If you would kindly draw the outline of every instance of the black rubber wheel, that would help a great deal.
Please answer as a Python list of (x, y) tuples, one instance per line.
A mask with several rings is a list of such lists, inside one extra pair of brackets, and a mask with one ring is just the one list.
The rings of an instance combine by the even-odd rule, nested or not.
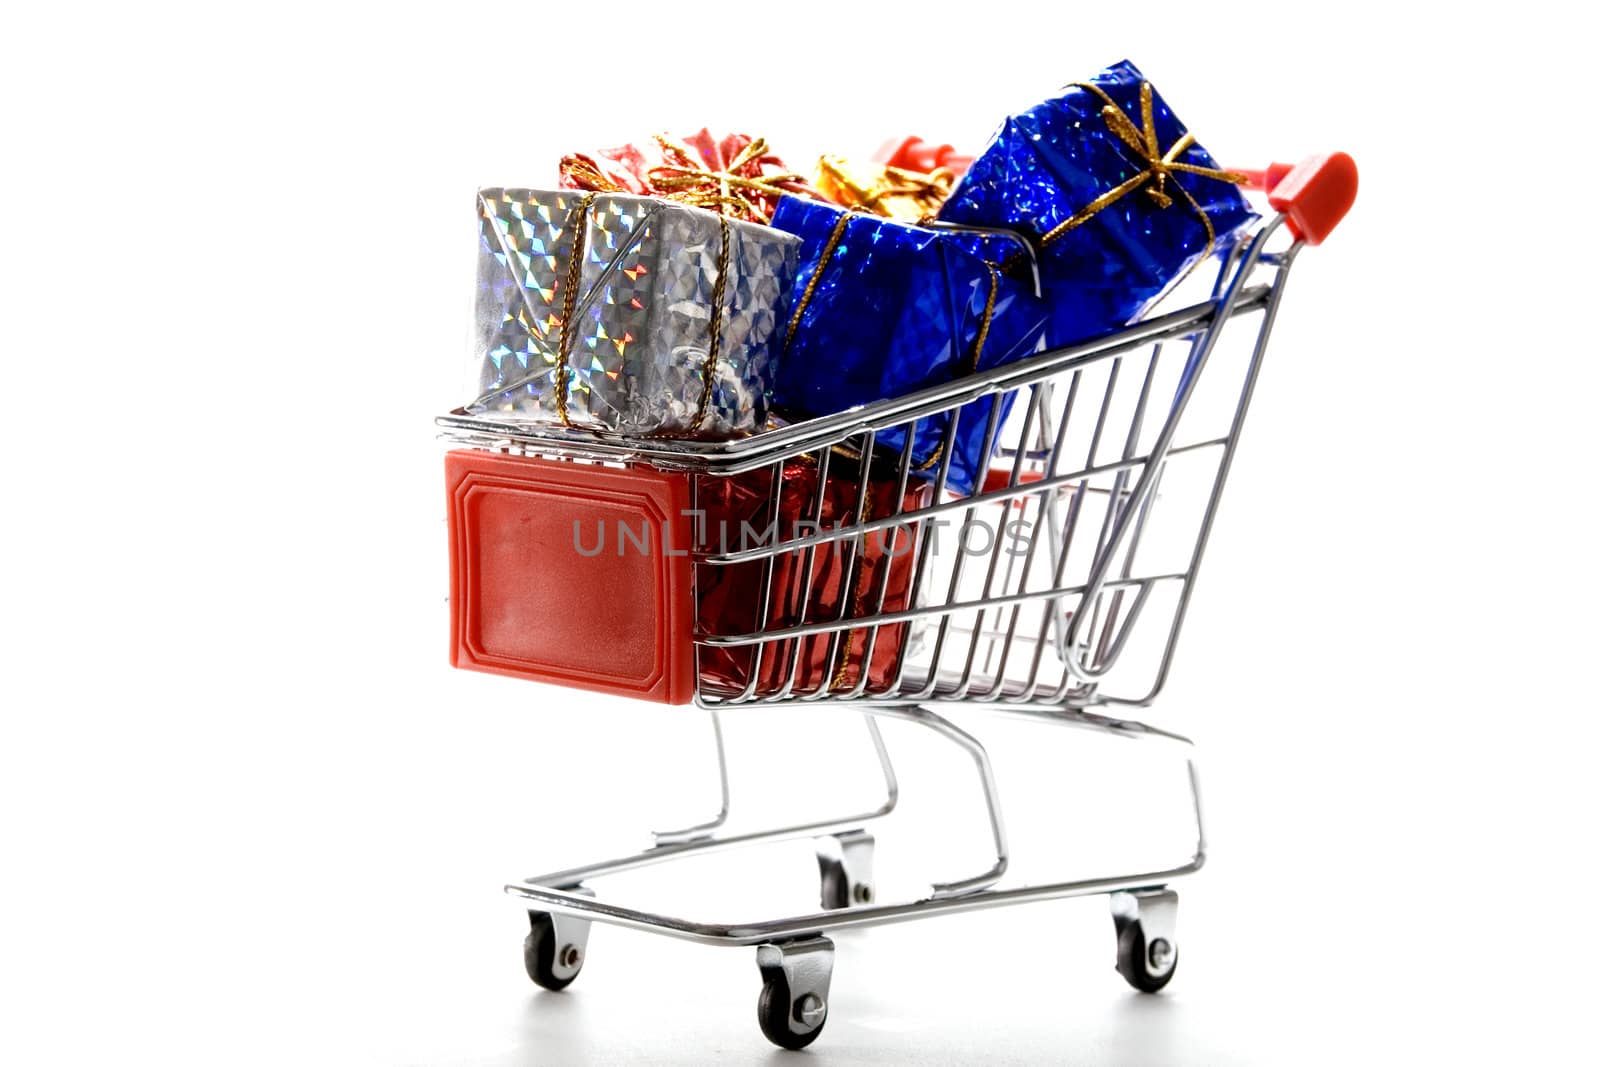
[(780, 974), (765, 981), (758, 1003), (758, 1018), (762, 1033), (774, 1044), (787, 1050), (799, 1050), (811, 1044), (821, 1033), (826, 1023), (826, 1008), (822, 1020), (814, 1029), (804, 1033), (795, 1033), (790, 1027), (795, 1005), (786, 980)]
[(531, 912), (530, 917), (532, 928), (524, 943), (524, 959), (526, 971), (534, 983), (547, 990), (560, 991), (572, 983), (581, 971), (582, 959), (577, 960), (577, 970), (565, 977), (558, 977), (554, 971), (556, 954), (563, 946), (558, 945), (553, 922), (548, 914)]
[(1151, 973), (1145, 936), (1141, 923), (1129, 922), (1119, 931), (1116, 969), (1134, 989), (1146, 993), (1158, 992), (1167, 985), (1175, 974), (1178, 961), (1178, 950), (1174, 945), (1172, 965), (1160, 976)]

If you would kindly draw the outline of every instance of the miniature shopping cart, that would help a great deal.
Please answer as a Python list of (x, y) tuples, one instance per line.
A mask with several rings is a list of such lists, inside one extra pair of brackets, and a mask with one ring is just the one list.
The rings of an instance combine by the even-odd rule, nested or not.
[[(1109, 335), (918, 392), (734, 441), (629, 440), (507, 423), (458, 411), (437, 420), (449, 442), (454, 643), (459, 664), (700, 707), (710, 712), (721, 776), (723, 808), (710, 822), (664, 834), (638, 854), (530, 878), (507, 887), (532, 920), (524, 955), (530, 978), (549, 991), (570, 985), (584, 964), (589, 924), (598, 921), (715, 945), (755, 946), (762, 980), (758, 1021), (769, 1040), (791, 1050), (816, 1040), (830, 1011), (831, 931), (1062, 897), (1109, 894), (1115, 926), (1117, 970), (1138, 990), (1155, 993), (1172, 979), (1178, 958), (1174, 881), (1201, 868), (1205, 855), (1197, 781), (1187, 739), (1118, 714), (1151, 703), (1164, 685), (1291, 266), (1303, 245), (1321, 243), (1355, 199), (1355, 167), (1342, 153), (1251, 176), (1276, 211), (1222, 256), (1208, 298)], [(1089, 879), (1012, 886), (998, 787), (984, 746), (941, 714), (955, 708), (983, 709), (1175, 747), (1186, 757), (1196, 839), (1193, 854), (1173, 866)], [(720, 717), (753, 706), (827, 704), (859, 709), (884, 778), (884, 801), (874, 810), (752, 833), (727, 833), (729, 788)], [(874, 896), (872, 822), (894, 810), (900, 789), (877, 721), (886, 717), (918, 724), (961, 747), (975, 764), (992, 834), (993, 862), (982, 872), (933, 884), (920, 898), (890, 903)], [(597, 897), (593, 883), (619, 872), (764, 841), (815, 838), (821, 873), (821, 910), (737, 925), (662, 915)], [(968, 494), (948, 487), (949, 452), (932, 464), (913, 461), (916, 429), (982, 417), (990, 462)], [(614, 521), (611, 544), (570, 540), (586, 518)], [(554, 652), (533, 638), (556, 625), (588, 627)], [(507, 551), (507, 529), (529, 543), (565, 546), (565, 553)], [(582, 621), (559, 617), (576, 596), (585, 602)], [(521, 599), (486, 599), (488, 589), (528, 591)]]

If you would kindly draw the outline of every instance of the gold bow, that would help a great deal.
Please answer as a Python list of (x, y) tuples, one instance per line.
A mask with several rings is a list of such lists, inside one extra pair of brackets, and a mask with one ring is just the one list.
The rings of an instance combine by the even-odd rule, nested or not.
[(602, 193), (619, 193), (633, 195), (631, 190), (615, 181), (599, 169), (595, 163), (586, 157), (578, 155), (571, 155), (562, 159), (560, 166), (561, 177), (573, 188)]
[(711, 170), (699, 155), (688, 146), (664, 134), (656, 136), (667, 162), (650, 168), (646, 173), (652, 185), (664, 198), (761, 223), (769, 223), (777, 198), (787, 193), (810, 195), (803, 175), (789, 172), (748, 176), (738, 172), (769, 152), (765, 138), (755, 138), (731, 160), (723, 170)]
[(1216, 233), (1209, 217), (1192, 195), (1177, 180), (1177, 173), (1193, 174), (1215, 180), (1241, 184), (1248, 180), (1244, 174), (1179, 162), (1178, 158), (1196, 143), (1194, 136), (1187, 132), (1164, 151), (1160, 148), (1154, 123), (1153, 90), (1148, 82), (1140, 82), (1141, 128), (1134, 123), (1100, 87), (1086, 83), (1074, 83), (1069, 87), (1086, 90), (1098, 96), (1104, 104), (1100, 113), (1108, 128), (1134, 152), (1143, 170), (1102, 195), (1045, 234), (1040, 240), (1041, 246), (1047, 246), (1134, 190), (1142, 187), (1158, 208), (1166, 208), (1174, 202), (1168, 191), (1169, 184), (1195, 212), (1207, 234), (1207, 247), (1195, 264), (1209, 257), (1215, 246)]
[(950, 194), (955, 182), (954, 172), (942, 167), (925, 173), (882, 164), (856, 165), (838, 156), (823, 155), (818, 161), (817, 188), (826, 196), (848, 207), (856, 207), (882, 216), (915, 223), (922, 223), (935, 214)]

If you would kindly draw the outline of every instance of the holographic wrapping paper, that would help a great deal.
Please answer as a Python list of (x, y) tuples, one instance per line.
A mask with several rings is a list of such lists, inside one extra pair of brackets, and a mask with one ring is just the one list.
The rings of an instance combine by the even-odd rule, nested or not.
[[(700, 413), (722, 248), (719, 218), (710, 212), (649, 197), (558, 190), (486, 189), (479, 193), (480, 227), (472, 412), (514, 421), (561, 424), (556, 385), (563, 337), (561, 320), (576, 228), (584, 226), (583, 253), (567, 349), (567, 415), (572, 427), (633, 435), (689, 435), (713, 440), (755, 432), (765, 422), (770, 379), (797, 262), (798, 239), (766, 227), (728, 220), (729, 242), (717, 356), (703, 418)], [(593, 195), (588, 211), (577, 217), (583, 197)]]
[[(852, 215), (797, 322), (775, 379), (773, 405), (792, 417), (819, 416), (948, 381), (1025, 357), (1036, 349), (1047, 311), (1028, 286), (1000, 273), (987, 336), (976, 369), (969, 362), (981, 328), (992, 276), (991, 267), (1016, 253), (1019, 242), (999, 235), (942, 232), (867, 215)], [(773, 227), (796, 234), (803, 241), (792, 301), (798, 301), (814, 275), (841, 213), (836, 206), (785, 196), (773, 218)], [(950, 460), (947, 487), (968, 494), (984, 462), (987, 423), (995, 398), (987, 397), (960, 408), (949, 440)], [(921, 420), (912, 443), (912, 465), (921, 478), (935, 475), (951, 419), (947, 413)], [(874, 456), (897, 460), (904, 443), (903, 430), (878, 434)], [(1003, 421), (1012, 397), (1005, 396), (999, 418)]]
[[(771, 592), (764, 621), (759, 617), (767, 560), (697, 568), (698, 629), (713, 635), (736, 635), (811, 623), (868, 618), (876, 615), (881, 590), (883, 613), (902, 611), (912, 606), (912, 587), (921, 522), (912, 518), (856, 541), (825, 544), (814, 548), (808, 561), (805, 550), (779, 552), (772, 560)], [(901, 622), (859, 628), (841, 631), (830, 674), (830, 650), (836, 639), (828, 633), (732, 647), (702, 646), (697, 653), (701, 688), (723, 696), (741, 695), (756, 670), (755, 696), (775, 695), (788, 683), (792, 694), (853, 690), (866, 669), (865, 693), (882, 693), (890, 687), (917, 624)], [(845, 460), (833, 463), (820, 500), (817, 463), (803, 459), (734, 476), (700, 476), (696, 495), (709, 551), (743, 547), (745, 542), (787, 543), (812, 532), (854, 524), (860, 482)], [(910, 482), (897, 508), (898, 478), (867, 480), (862, 522), (925, 509), (931, 502), (930, 484)], [(771, 501), (774, 476), (782, 480), (776, 509)], [(756, 647), (764, 649), (757, 669)]]
[[(940, 220), (1015, 229), (1041, 237), (1144, 168), (1129, 147), (1112, 132), (1101, 114), (1105, 102), (1087, 90), (1069, 87), (1059, 96), (1009, 118), (960, 181), (940, 211)], [(1115, 329), (1139, 317), (1206, 254), (1208, 235), (1194, 208), (1178, 193), (1163, 208), (1141, 188), (1109, 205), (1044, 248), (1040, 263), (1044, 294), (1051, 307), (1046, 339), (1051, 346), (1071, 344)], [(1236, 185), (1209, 177), (1176, 172), (1167, 178), (1187, 191), (1208, 218), (1216, 235), (1212, 252), (1224, 250), (1256, 218)], [(1132, 64), (1124, 60), (1091, 79), (1137, 125), (1141, 125), (1140, 88), (1145, 79)], [(1153, 114), (1159, 149), (1164, 152), (1188, 131), (1156, 93)], [(1213, 158), (1197, 143), (1177, 157), (1177, 162), (1215, 168)]]

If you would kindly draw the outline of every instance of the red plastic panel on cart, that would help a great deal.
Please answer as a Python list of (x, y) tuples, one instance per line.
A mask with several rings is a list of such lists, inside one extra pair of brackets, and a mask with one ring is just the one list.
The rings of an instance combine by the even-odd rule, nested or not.
[(688, 703), (695, 690), (688, 550), (691, 546), (687, 476), (641, 469), (618, 469), (461, 449), (446, 454), (451, 570), (451, 665), (668, 703)]

